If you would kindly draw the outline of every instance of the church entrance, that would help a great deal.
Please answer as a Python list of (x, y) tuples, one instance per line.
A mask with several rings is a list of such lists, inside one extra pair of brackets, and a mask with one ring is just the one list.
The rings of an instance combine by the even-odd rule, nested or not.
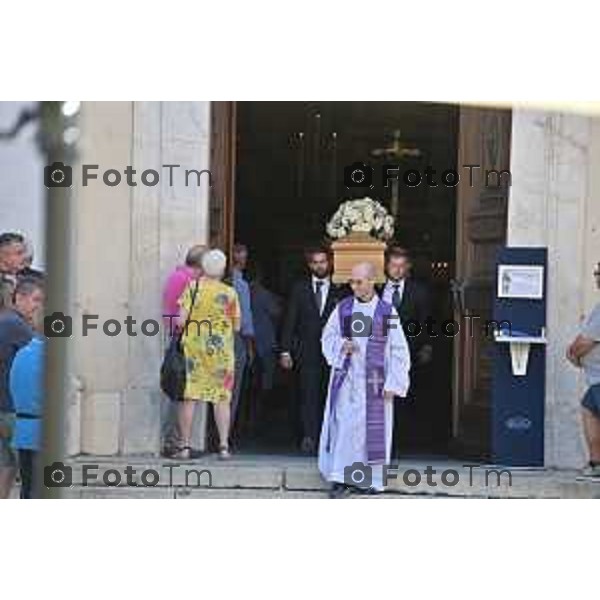
[[(395, 243), (408, 249), (413, 257), (413, 276), (428, 286), (432, 298), (431, 319), (438, 324), (464, 315), (464, 292), (470, 280), (464, 265), (456, 267), (457, 253), (463, 257), (466, 245), (473, 244), (464, 226), (472, 215), (478, 195), (471, 191), (469, 210), (456, 210), (469, 172), (458, 168), (459, 160), (470, 155), (460, 144), (465, 141), (465, 117), (460, 106), (419, 102), (213, 102), (212, 191), (210, 222), (212, 243), (231, 250), (234, 241), (247, 245), (250, 257), (248, 275), (270, 291), (284, 312), (291, 284), (305, 273), (303, 249), (325, 241), (325, 225), (343, 199), (369, 196), (382, 202), (396, 217)], [(467, 437), (460, 425), (465, 409), (459, 382), (463, 382), (462, 355), (469, 351), (461, 338), (438, 335), (432, 339), (433, 360), (421, 373), (417, 399), (398, 407), (398, 451), (404, 456), (462, 454), (465, 446), (458, 442)], [(300, 439), (296, 376), (276, 368), (271, 390), (261, 390), (261, 374), (255, 371), (249, 379), (241, 406), (236, 436), (242, 452), (296, 453)], [(344, 167), (359, 161), (373, 167), (372, 187), (346, 187)], [(397, 164), (399, 180), (386, 186), (382, 176), (383, 164)], [(440, 175), (452, 169), (459, 171), (460, 185), (442, 184)], [(418, 186), (402, 175), (410, 170), (424, 175)], [(490, 254), (476, 259), (487, 264), (494, 259)], [(484, 442), (474, 453), (485, 456)], [(435, 186), (424, 174), (434, 172)], [(483, 152), (479, 138), (473, 146)], [(482, 136), (482, 129), (470, 135)], [(480, 425), (475, 417), (472, 427)]]

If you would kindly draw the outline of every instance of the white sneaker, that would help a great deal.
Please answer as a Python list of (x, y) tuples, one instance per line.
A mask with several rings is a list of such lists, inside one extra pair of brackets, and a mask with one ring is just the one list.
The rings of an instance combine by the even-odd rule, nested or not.
[(580, 476), (577, 477), (577, 480), (587, 480), (596, 481), (600, 482), (600, 465), (595, 465), (593, 466), (588, 464), (585, 468), (582, 469)]

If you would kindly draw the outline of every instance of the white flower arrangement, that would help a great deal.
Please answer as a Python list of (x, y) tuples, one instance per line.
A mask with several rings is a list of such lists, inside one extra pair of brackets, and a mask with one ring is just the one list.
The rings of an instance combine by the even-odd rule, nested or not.
[(339, 207), (327, 225), (326, 230), (330, 238), (337, 239), (342, 238), (353, 232), (364, 232), (378, 239), (386, 241), (392, 238), (394, 234), (394, 219), (382, 204), (375, 200), (366, 197), (361, 199), (344, 201)]

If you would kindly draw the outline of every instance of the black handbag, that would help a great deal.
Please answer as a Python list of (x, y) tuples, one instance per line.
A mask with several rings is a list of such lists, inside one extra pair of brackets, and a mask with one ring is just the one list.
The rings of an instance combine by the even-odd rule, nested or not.
[(198, 291), (199, 283), (197, 279), (192, 296), (191, 306), (183, 328), (175, 333), (171, 338), (163, 359), (160, 371), (160, 385), (161, 389), (171, 400), (176, 401), (182, 400), (184, 395), (187, 375), (186, 362), (184, 351), (182, 345), (182, 337), (188, 326)]

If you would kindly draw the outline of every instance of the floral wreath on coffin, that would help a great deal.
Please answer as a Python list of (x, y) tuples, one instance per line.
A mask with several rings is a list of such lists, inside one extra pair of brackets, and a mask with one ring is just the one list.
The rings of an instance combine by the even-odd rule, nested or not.
[(340, 239), (354, 232), (366, 233), (374, 238), (384, 241), (390, 240), (394, 234), (394, 219), (381, 203), (369, 197), (344, 201), (339, 207), (326, 226), (327, 235), (333, 239)]

